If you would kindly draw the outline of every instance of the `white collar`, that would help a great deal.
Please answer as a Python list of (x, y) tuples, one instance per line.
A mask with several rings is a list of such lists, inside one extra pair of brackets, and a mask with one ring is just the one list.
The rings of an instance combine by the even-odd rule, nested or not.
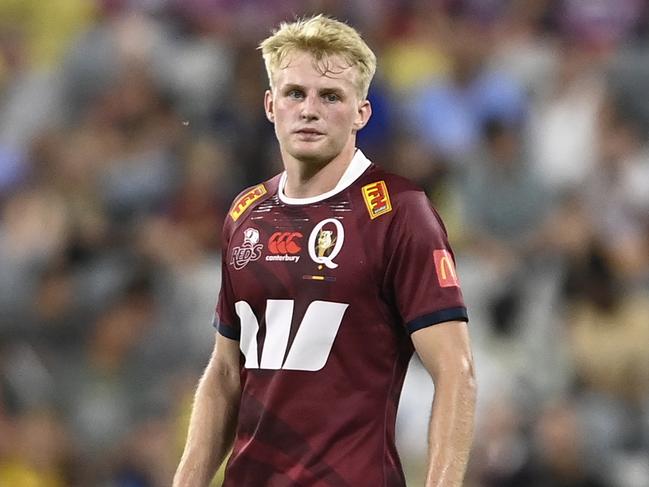
[(371, 164), (370, 160), (366, 158), (360, 149), (357, 149), (353, 157), (344, 173), (336, 185), (333, 189), (322, 194), (316, 196), (304, 198), (292, 198), (285, 195), (284, 190), (286, 184), (287, 176), (286, 170), (283, 172), (280, 178), (278, 190), (278, 197), (284, 203), (294, 205), (299, 205), (310, 204), (322, 201), (342, 191), (348, 187), (362, 175)]

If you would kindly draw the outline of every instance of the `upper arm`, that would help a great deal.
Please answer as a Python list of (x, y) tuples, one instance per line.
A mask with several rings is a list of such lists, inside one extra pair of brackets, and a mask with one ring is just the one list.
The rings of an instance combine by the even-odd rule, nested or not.
[(387, 290), (386, 294), (390, 295), (402, 320), (402, 324), (411, 335), (421, 329), (451, 321), (468, 321), (468, 316), (456, 273), (453, 254), (441, 219), (431, 206), (425, 194), (419, 190), (399, 193), (395, 199), (398, 213), (393, 218), (386, 242), (386, 267), (384, 281)]
[(473, 361), (467, 323), (462, 321), (451, 321), (438, 324), (417, 330), (411, 336), (414, 347), (424, 366), (431, 375), (436, 385), (440, 379), (451, 378), (473, 380), (474, 376)]

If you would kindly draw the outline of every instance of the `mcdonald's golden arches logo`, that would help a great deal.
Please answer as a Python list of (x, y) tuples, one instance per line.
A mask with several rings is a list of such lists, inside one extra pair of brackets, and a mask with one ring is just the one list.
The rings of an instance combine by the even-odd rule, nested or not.
[(440, 287), (455, 287), (459, 286), (457, 276), (453, 259), (449, 251), (444, 249), (438, 249), (433, 251), (434, 262)]

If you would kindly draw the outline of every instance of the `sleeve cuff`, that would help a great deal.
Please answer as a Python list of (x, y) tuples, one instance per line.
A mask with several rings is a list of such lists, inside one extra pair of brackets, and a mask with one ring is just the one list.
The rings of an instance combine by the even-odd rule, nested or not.
[(234, 340), (240, 340), (240, 331), (220, 321), (217, 316), (213, 321), (213, 325), (219, 333), (227, 338)]
[(461, 321), (468, 322), (468, 315), (466, 307), (457, 307), (455, 308), (450, 308), (442, 310), (422, 316), (410, 321), (405, 325), (410, 335), (411, 334), (418, 330), (441, 323), (451, 321)]

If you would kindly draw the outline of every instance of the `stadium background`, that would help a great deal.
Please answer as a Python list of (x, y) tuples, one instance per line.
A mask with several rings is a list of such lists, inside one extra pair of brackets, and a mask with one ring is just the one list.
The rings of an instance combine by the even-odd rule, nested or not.
[[(219, 287), (219, 224), (236, 192), (281, 170), (278, 151), (261, 106), (266, 78), (256, 45), (279, 20), (322, 11), (357, 26), (378, 54), (379, 70), (370, 94), (375, 113), (358, 144), (372, 160), (420, 182), (443, 215), (456, 251), (460, 276), (470, 313), (479, 387), (477, 434), (466, 486), (595, 486), (640, 487), (649, 485), (649, 198), (649, 10), (644, 0), (354, 0), (0, 0), (0, 487), (168, 486), (182, 448), (192, 390), (212, 348), (211, 315)], [(407, 381), (399, 418), (399, 442), (411, 485), (421, 485), (430, 381), (415, 362)]]

